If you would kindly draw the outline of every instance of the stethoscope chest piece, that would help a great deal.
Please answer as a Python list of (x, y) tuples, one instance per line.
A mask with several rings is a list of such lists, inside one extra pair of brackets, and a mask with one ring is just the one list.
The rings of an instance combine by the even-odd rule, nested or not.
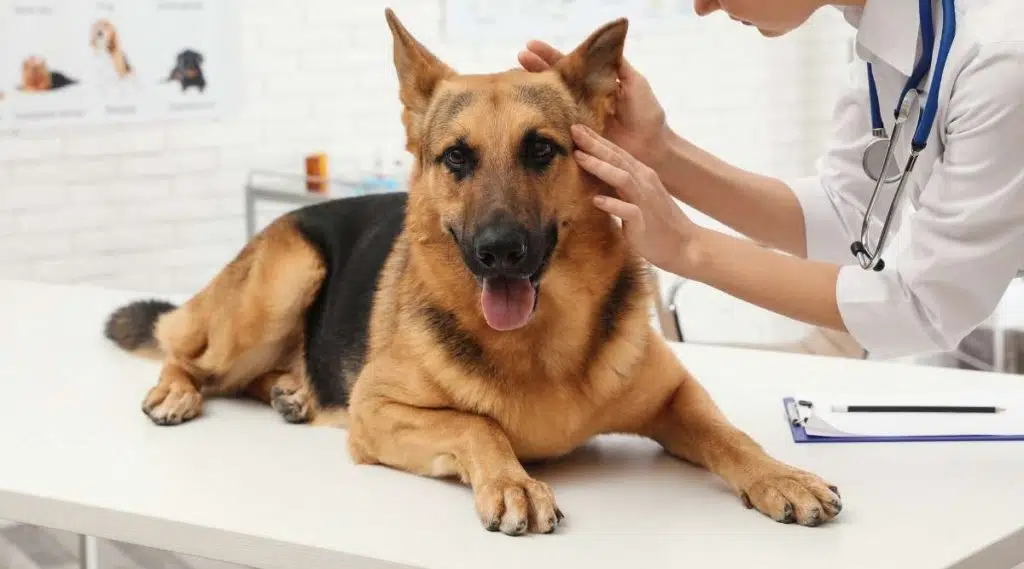
[(869, 143), (864, 152), (862, 160), (864, 170), (871, 180), (879, 184), (884, 183), (889, 184), (899, 182), (904, 175), (904, 171), (897, 163), (898, 158), (894, 155), (894, 151), (902, 136), (904, 126), (910, 118), (913, 111), (916, 107), (921, 94), (915, 89), (910, 89), (904, 95), (896, 114), (891, 136), (886, 136), (886, 132), (883, 126), (879, 125), (872, 131), (873, 140)]
[(886, 157), (889, 152), (890, 144), (888, 137), (876, 137), (867, 147), (863, 156), (863, 167), (865, 172), (874, 182), (878, 182), (880, 177), (882, 177), (882, 164), (885, 163), (885, 169), (883, 182), (889, 184), (898, 182), (902, 177), (902, 169), (897, 165), (896, 160), (891, 157), (886, 164)]

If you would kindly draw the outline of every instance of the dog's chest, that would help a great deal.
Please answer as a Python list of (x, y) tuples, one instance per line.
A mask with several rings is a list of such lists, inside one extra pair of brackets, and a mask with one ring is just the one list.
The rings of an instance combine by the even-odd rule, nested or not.
[(567, 454), (584, 443), (600, 430), (600, 417), (599, 404), (588, 397), (576, 386), (550, 384), (546, 386), (525, 386), (495, 394), (477, 411), (492, 417), (500, 424), (517, 455), (524, 460), (553, 458)]
[(543, 413), (539, 410), (523, 410), (513, 413), (508, 413), (499, 419), (517, 456), (524, 460), (533, 460), (559, 457), (568, 453), (586, 442), (592, 435), (586, 415), (577, 410), (557, 411), (547, 407)]

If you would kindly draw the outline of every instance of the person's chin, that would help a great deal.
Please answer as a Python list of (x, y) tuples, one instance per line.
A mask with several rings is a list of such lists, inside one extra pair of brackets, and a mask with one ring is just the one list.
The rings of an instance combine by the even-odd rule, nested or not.
[(782, 36), (786, 34), (788, 30), (772, 30), (768, 29), (758, 28), (759, 33), (763, 36), (769, 38), (774, 38)]

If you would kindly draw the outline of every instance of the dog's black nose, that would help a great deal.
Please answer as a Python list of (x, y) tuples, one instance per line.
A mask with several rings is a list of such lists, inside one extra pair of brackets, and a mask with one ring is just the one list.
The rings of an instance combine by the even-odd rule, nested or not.
[(474, 240), (474, 248), (476, 257), (482, 266), (489, 270), (503, 272), (515, 272), (523, 267), (528, 251), (529, 233), (524, 227), (514, 224), (502, 223), (487, 226), (480, 230)]

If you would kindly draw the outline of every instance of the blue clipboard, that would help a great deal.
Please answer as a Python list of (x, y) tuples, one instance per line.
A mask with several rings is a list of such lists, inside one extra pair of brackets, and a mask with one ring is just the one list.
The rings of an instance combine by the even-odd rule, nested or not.
[(872, 443), (895, 442), (984, 442), (1007, 441), (1024, 441), (1024, 433), (1017, 435), (945, 435), (923, 436), (851, 436), (835, 437), (808, 435), (798, 415), (794, 416), (793, 410), (797, 408), (798, 402), (792, 397), (785, 397), (783, 403), (786, 417), (795, 443)]

